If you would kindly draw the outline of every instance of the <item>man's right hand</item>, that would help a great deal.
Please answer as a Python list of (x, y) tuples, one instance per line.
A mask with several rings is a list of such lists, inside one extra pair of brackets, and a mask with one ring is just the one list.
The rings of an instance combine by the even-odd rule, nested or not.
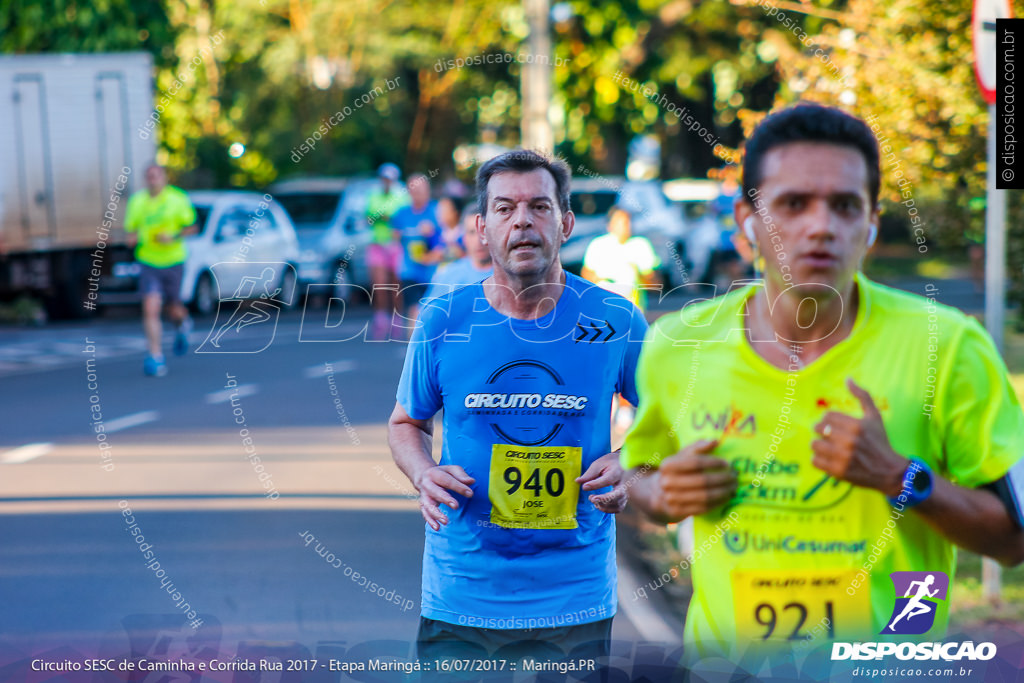
[(688, 517), (705, 513), (729, 501), (735, 493), (737, 486), (737, 476), (725, 460), (709, 455), (718, 444), (718, 440), (702, 440), (693, 443), (660, 463), (658, 471), (653, 475), (654, 494), (652, 502), (655, 510), (667, 519), (679, 521)]
[(453, 491), (467, 498), (472, 497), (473, 493), (470, 485), (475, 483), (475, 479), (467, 474), (461, 466), (453, 465), (436, 465), (425, 469), (414, 483), (420, 494), (419, 500), (422, 516), (434, 531), (439, 531), (441, 523), (447, 525), (449, 520), (438, 506), (443, 503), (454, 509), (458, 509), (458, 503), (447, 491)]

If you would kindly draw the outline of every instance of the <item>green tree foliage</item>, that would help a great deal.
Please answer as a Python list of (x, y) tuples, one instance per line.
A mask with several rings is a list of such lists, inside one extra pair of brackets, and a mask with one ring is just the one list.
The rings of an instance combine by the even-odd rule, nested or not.
[(168, 66), (173, 60), (173, 44), (175, 35), (162, 4), (127, 0), (99, 0), (95, 2), (77, 2), (73, 0), (6, 0), (0, 4), (0, 53), (11, 54), (49, 52), (115, 52), (133, 50), (152, 51), (157, 65)]
[[(982, 242), (985, 232), (983, 202), (986, 192), (986, 143), (988, 114), (974, 77), (970, 23), (972, 0), (929, 3), (912, 0), (849, 0), (841, 11), (833, 13), (813, 37), (813, 47), (825, 50), (831, 63), (826, 63), (810, 49), (795, 50), (779, 61), (781, 103), (801, 98), (840, 104), (871, 122), (883, 146), (883, 207), (890, 220), (905, 227), (905, 239), (933, 254), (936, 249), (961, 250), (972, 242)], [(1008, 192), (1008, 253), (1012, 300), (1024, 302), (1024, 208), (1019, 191)], [(919, 246), (912, 229), (921, 227), (925, 244)], [(1013, 3), (1016, 16), (1020, 16), (1024, 6), (1019, 0)]]
[[(345, 0), (241, 0), (229, 3), (194, 0), (131, 1), (13, 0), (0, 6), (0, 49), (7, 53), (150, 50), (157, 61), (155, 105), (162, 108), (159, 131), (163, 159), (188, 186), (258, 186), (291, 174), (367, 174), (383, 161), (395, 161), (408, 170), (453, 172), (452, 150), (481, 142), (515, 147), (520, 135), (519, 55), (526, 53), (527, 24), (521, 0)], [(871, 120), (886, 145), (883, 194), (888, 221), (903, 223), (905, 240), (912, 207), (922, 217), (929, 250), (962, 246), (983, 233), (985, 108), (974, 83), (969, 28), (971, 0), (931, 3), (917, 0), (624, 0), (611, 4), (571, 0), (553, 6), (554, 93), (551, 105), (558, 153), (599, 172), (622, 173), (628, 142), (637, 135), (655, 135), (663, 144), (662, 176), (701, 175), (725, 162), (699, 134), (682, 126), (674, 111), (692, 116), (714, 139), (738, 148), (747, 129), (770, 108), (807, 98), (840, 105)], [(1024, 300), (1024, 205), (1017, 192), (1009, 194), (1010, 257), (1015, 296)], [(229, 155), (232, 144), (245, 146), (241, 156)]]

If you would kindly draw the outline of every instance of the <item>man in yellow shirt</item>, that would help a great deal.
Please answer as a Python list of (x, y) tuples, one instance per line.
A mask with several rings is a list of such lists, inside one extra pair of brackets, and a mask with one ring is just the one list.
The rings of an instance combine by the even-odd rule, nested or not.
[[(714, 654), (750, 664), (787, 660), (798, 642), (828, 656), (830, 646), (851, 641), (907, 640), (906, 632), (940, 640), (948, 620), (947, 578), (953, 578), (957, 545), (1011, 565), (1024, 561), (1024, 538), (1017, 517), (987, 485), (1002, 482), (1024, 453), (1024, 415), (991, 339), (976, 321), (933, 300), (897, 291), (867, 280), (859, 267), (876, 236), (879, 217), (879, 147), (865, 122), (827, 106), (800, 105), (767, 116), (746, 144), (744, 195), (735, 205), (735, 219), (763, 258), (763, 280), (661, 318), (649, 331), (636, 376), (641, 402), (623, 450), (623, 466), (633, 468), (631, 498), (653, 518), (667, 523), (694, 516), (693, 596), (685, 623), (685, 652), (690, 663)], [(928, 591), (930, 616), (894, 629), (894, 592), (914, 579), (944, 588)]]
[(184, 237), (194, 233), (197, 227), (195, 210), (185, 192), (176, 187), (168, 185), (165, 170), (155, 164), (146, 169), (147, 189), (133, 193), (126, 206), (125, 231), (135, 236), (135, 257), (141, 268), (139, 283), (143, 301), (143, 321), (148, 347), (148, 354), (144, 363), (144, 373), (151, 376), (164, 376), (167, 371), (161, 347), (161, 310), (166, 305), (169, 316), (178, 326), (174, 347), (176, 355), (184, 355), (188, 349), (188, 333), (192, 325), (180, 297), (181, 280), (187, 253)]

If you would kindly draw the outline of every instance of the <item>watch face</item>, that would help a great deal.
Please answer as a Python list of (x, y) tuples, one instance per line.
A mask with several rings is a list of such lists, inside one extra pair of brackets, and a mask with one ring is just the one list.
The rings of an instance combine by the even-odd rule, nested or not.
[(930, 483), (930, 474), (926, 470), (920, 469), (914, 473), (914, 477), (912, 483), (912, 488), (917, 492), (925, 492), (929, 487)]

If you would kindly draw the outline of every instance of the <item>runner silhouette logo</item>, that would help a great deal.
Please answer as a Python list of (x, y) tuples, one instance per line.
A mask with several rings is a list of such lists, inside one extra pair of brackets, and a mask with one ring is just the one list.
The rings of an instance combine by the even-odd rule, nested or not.
[(293, 265), (277, 262), (221, 262), (211, 267), (210, 272), (214, 279), (219, 301), (215, 319), (207, 336), (195, 353), (258, 353), (269, 347), (275, 336), (281, 309), (291, 304), (295, 294), (295, 271)]
[(895, 602), (892, 613), (887, 624), (880, 633), (887, 634), (919, 635), (925, 633), (932, 628), (939, 604), (947, 599), (949, 579), (945, 572), (935, 571), (926, 572), (914, 571), (891, 572), (890, 577), (895, 589)]

